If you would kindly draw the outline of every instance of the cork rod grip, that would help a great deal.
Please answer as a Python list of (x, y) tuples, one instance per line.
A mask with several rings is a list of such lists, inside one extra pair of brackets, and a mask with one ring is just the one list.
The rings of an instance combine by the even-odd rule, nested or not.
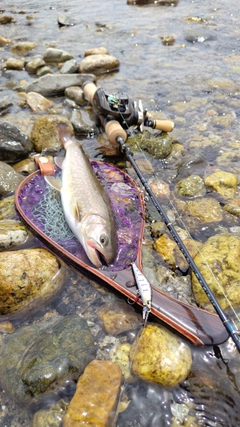
[(86, 82), (86, 84), (84, 84), (83, 89), (85, 97), (90, 103), (92, 103), (94, 95), (97, 89), (96, 85), (92, 82)]
[(154, 120), (154, 124), (153, 128), (157, 129), (158, 130), (162, 130), (164, 132), (171, 132), (173, 130), (174, 126), (174, 122), (170, 120)]
[(108, 137), (108, 139), (112, 144), (116, 143), (116, 139), (119, 135), (124, 141), (125, 142), (127, 138), (127, 135), (125, 131), (119, 123), (115, 120), (108, 121), (105, 127), (105, 131)]

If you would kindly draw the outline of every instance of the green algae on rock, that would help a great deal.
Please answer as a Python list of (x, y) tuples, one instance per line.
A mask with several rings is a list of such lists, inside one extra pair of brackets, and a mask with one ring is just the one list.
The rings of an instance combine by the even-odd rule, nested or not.
[[(235, 308), (240, 306), (240, 265), (239, 261), (240, 257), (240, 236), (225, 233), (210, 237), (204, 244), (201, 249), (201, 253), (197, 254), (194, 260), (199, 270), (217, 299), (223, 310), (228, 309), (230, 304)], [(193, 292), (197, 302), (201, 307), (210, 311), (215, 311), (193, 272), (192, 275), (192, 284)]]
[(151, 129), (149, 130), (144, 130), (143, 133), (139, 133), (129, 138), (128, 139), (128, 144), (134, 151), (139, 151), (140, 149), (145, 150), (156, 159), (163, 159), (167, 157), (171, 153), (172, 149), (173, 140), (167, 133), (155, 131)]
[(156, 382), (164, 387), (175, 387), (186, 379), (191, 369), (192, 361), (191, 351), (188, 345), (165, 328), (158, 325), (150, 324), (140, 331), (132, 346), (130, 353), (130, 359), (132, 363), (132, 369), (134, 374), (146, 381)]

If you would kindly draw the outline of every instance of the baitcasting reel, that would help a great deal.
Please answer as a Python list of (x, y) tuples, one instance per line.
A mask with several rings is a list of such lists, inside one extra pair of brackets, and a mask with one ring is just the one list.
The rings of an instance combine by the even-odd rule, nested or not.
[(147, 110), (143, 110), (142, 102), (139, 101), (137, 110), (136, 103), (130, 100), (128, 96), (123, 94), (115, 95), (107, 94), (103, 88), (97, 88), (93, 82), (85, 82), (83, 89), (86, 97), (92, 104), (95, 114), (100, 120), (103, 126), (105, 127), (107, 122), (111, 120), (116, 120), (121, 125), (123, 129), (128, 129), (130, 126), (137, 125), (142, 132), (143, 125), (149, 127), (167, 132), (172, 132), (174, 125), (173, 121), (168, 120), (152, 120), (147, 114)]

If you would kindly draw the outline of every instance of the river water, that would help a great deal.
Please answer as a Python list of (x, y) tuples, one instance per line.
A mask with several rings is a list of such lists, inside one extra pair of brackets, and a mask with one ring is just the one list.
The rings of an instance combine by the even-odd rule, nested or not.
[[(223, 0), (210, 1), (206, 0), (179, 0), (172, 3), (165, 1), (139, 1), (140, 5), (124, 0), (75, 0), (51, 2), (44, 0), (40, 1), (2, 0), (0, 7), (1, 12), (15, 16), (16, 24), (0, 28), (0, 35), (18, 41), (33, 41), (38, 44), (34, 54), (42, 55), (49, 46), (57, 47), (69, 51), (79, 62), (88, 48), (103, 46), (121, 61), (119, 72), (105, 74), (98, 79), (98, 85), (109, 91), (126, 93), (133, 99), (141, 99), (145, 108), (171, 118), (176, 124), (171, 136), (183, 146), (185, 154), (194, 157), (200, 153), (212, 164), (224, 170), (233, 172), (240, 178), (240, 157), (239, 100), (240, 96), (239, 75), (240, 3)], [(236, 426), (240, 419), (236, 412), (240, 404), (239, 378), (236, 358), (232, 356), (234, 352), (230, 344), (226, 344), (223, 350), (225, 357), (223, 361), (212, 349), (202, 350), (193, 350), (196, 369), (196, 382), (192, 379), (191, 386), (186, 382), (184, 390), (196, 391), (199, 399), (194, 410), (200, 413), (198, 426)], [(6, 85), (6, 79), (13, 79), (16, 86), (24, 79), (30, 81), (34, 78), (23, 72), (0, 75), (1, 93), (2, 98), (16, 100), (10, 85)], [(171, 165), (151, 159), (153, 166), (165, 181), (171, 186), (177, 173), (178, 161)], [(127, 420), (122, 414), (118, 427), (133, 426), (160, 426), (170, 425), (166, 417), (154, 423), (150, 415), (148, 424), (143, 425), (136, 415), (135, 420), (132, 412)], [(25, 114), (16, 101), (13, 107), (11, 120), (24, 131), (28, 131), (27, 121), (34, 120), (30, 113), (26, 120)], [(151, 392), (143, 387), (131, 392), (138, 412), (136, 396), (146, 409), (152, 405)], [(58, 27), (57, 17), (61, 12), (74, 22), (74, 26)], [(208, 391), (199, 388), (198, 378), (212, 376), (212, 380)], [(89, 146), (89, 154), (101, 159), (101, 154), (97, 151), (93, 140)], [(10, 56), (9, 48), (0, 50), (0, 60), (3, 61)], [(14, 411), (6, 425), (15, 426)], [(175, 399), (181, 401), (182, 390), (177, 389)], [(220, 371), (224, 379), (217, 381)], [(193, 165), (191, 173), (197, 172)], [(143, 398), (148, 392), (148, 400)], [(165, 44), (167, 38), (172, 41)]]

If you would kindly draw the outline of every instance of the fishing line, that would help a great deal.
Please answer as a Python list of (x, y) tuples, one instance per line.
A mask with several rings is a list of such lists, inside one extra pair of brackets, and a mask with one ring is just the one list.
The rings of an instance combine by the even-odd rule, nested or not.
[[(240, 323), (240, 318), (237, 313), (228, 297), (216, 276), (210, 266), (206, 259), (203, 255), (201, 248), (199, 248), (196, 242), (192, 237), (183, 220), (182, 219), (180, 214), (175, 206), (172, 202), (170, 198), (166, 195), (168, 202), (177, 215), (179, 221), (182, 225), (182, 226), (191, 240), (197, 251), (200, 255), (202, 259), (205, 263), (210, 273), (214, 279), (219, 289), (222, 293), (224, 297), (239, 323)], [(151, 163), (145, 154), (140, 145), (138, 141), (136, 141), (136, 143), (149, 167), (153, 170), (153, 175), (155, 179), (159, 182), (161, 182), (160, 181), (154, 169), (153, 168)]]
[[(165, 212), (161, 206), (146, 180), (142, 174), (133, 157), (131, 153), (128, 145), (126, 145), (124, 139), (120, 136), (116, 136), (116, 141), (120, 144), (121, 150), (126, 156), (130, 162), (133, 167), (145, 189), (149, 195), (155, 207), (162, 217), (165, 223), (171, 234), (195, 275), (214, 308), (221, 320), (227, 331), (233, 340), (239, 352), (240, 352), (240, 333), (236, 327), (234, 328), (232, 324), (227, 317), (221, 307), (207, 283), (197, 267), (191, 256), (182, 241)], [(141, 148), (137, 142), (140, 151), (151, 167), (154, 170), (151, 164), (146, 157)], [(221, 291), (221, 287), (217, 280), (212, 271), (213, 277), (214, 277), (219, 288)], [(232, 312), (234, 313), (237, 319), (239, 318), (237, 314), (231, 305)], [(174, 208), (180, 218), (177, 210), (174, 206)], [(209, 271), (212, 270), (208, 264)], [(206, 262), (202, 254), (201, 253), (202, 258)], [(193, 240), (189, 233), (188, 231), (189, 236)], [(157, 180), (159, 178), (155, 175)], [(120, 110), (119, 113), (122, 117)], [(187, 230), (185, 225), (184, 228)], [(234, 324), (235, 327), (235, 321)]]

